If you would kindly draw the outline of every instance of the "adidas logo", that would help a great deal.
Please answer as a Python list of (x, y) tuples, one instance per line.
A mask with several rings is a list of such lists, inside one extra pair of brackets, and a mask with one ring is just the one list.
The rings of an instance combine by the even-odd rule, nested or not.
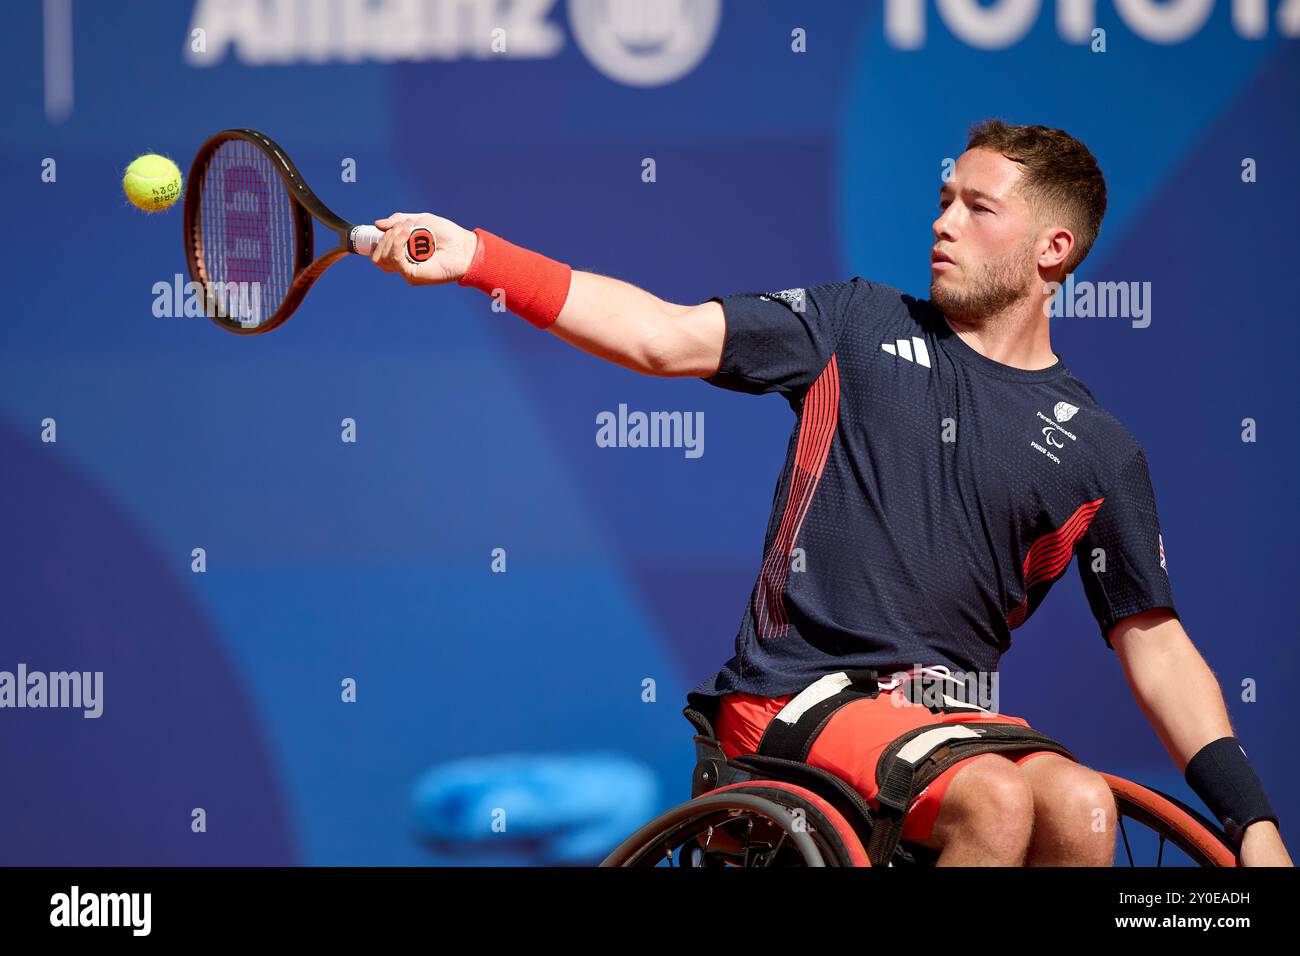
[(893, 343), (886, 342), (881, 345), (882, 350), (890, 354), (921, 365), (927, 368), (931, 367), (930, 358), (924, 340), (914, 336), (910, 339), (898, 339)]

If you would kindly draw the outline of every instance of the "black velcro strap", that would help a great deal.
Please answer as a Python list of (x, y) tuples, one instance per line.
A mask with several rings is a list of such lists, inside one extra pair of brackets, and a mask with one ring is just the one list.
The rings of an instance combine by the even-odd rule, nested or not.
[(1239, 850), (1246, 827), (1259, 820), (1270, 820), (1280, 828), (1278, 817), (1269, 800), (1261, 781), (1237, 739), (1226, 735), (1207, 744), (1192, 756), (1185, 768), (1184, 775), (1189, 785), (1221, 822), (1231, 843)]
[(846, 704), (859, 699), (876, 697), (879, 693), (874, 670), (844, 671), (850, 680), (850, 685), (806, 709), (794, 723), (788, 723), (778, 715), (769, 722), (756, 752), (761, 755), (796, 761), (805, 762), (814, 743), (834, 713)]

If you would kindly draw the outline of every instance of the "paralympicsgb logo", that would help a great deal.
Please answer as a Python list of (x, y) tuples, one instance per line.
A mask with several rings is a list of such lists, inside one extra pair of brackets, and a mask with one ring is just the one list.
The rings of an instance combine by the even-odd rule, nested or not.
[(613, 80), (632, 86), (655, 86), (670, 83), (687, 74), (701, 62), (712, 45), (721, 16), (721, 0), (570, 0), (568, 10), (571, 27), (578, 46), (597, 69)]
[(1078, 411), (1078, 407), (1062, 401), (1056, 403), (1053, 410), (1057, 422), (1064, 423), (1069, 421)]

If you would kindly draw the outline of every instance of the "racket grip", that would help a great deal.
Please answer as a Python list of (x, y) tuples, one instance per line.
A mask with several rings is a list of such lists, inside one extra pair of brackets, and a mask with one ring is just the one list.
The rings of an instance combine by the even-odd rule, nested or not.
[(378, 244), (383, 234), (381, 230), (374, 226), (368, 225), (358, 225), (352, 227), (349, 233), (348, 240), (350, 251), (357, 254), (369, 256), (373, 250)]

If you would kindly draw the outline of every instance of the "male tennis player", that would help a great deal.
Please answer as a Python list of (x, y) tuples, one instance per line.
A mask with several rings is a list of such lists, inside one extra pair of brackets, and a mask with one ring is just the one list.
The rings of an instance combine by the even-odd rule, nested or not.
[[(797, 416), (766, 534), (764, 561), (729, 662), (691, 694), (720, 697), (716, 733), (727, 756), (755, 751), (768, 722), (799, 692), (830, 673), (865, 668), (892, 675), (879, 696), (854, 701), (836, 711), (809, 751), (808, 762), (846, 778), (876, 807), (875, 763), (888, 743), (919, 724), (972, 720), (1026, 721), (1003, 714), (899, 705), (904, 684), (938, 674), (992, 674), (1012, 638), (1077, 554), (1084, 588), (1106, 644), (1118, 653), (1133, 695), (1175, 763), (1229, 832), (1245, 865), (1290, 865), (1273, 808), (1232, 729), (1217, 680), (1184, 632), (1175, 610), (1144, 451), (1051, 350), (1048, 306), (1056, 286), (1084, 260), (1097, 236), (1106, 206), (1105, 181), (1090, 150), (1061, 130), (987, 122), (978, 125), (939, 195), (929, 302), (862, 278), (804, 289), (726, 296), (693, 306), (674, 305), (620, 280), (576, 270), (479, 229), (470, 232), (436, 215), (395, 213), (375, 224), (386, 233), (371, 259), (415, 285), (457, 281), (503, 298), (508, 309), (585, 351), (646, 375), (702, 377), (711, 384), (748, 393), (780, 392)], [(954, 765), (909, 804), (903, 837), (940, 850), (939, 865), (1112, 865), (1115, 846), (1115, 804), (1100, 774), (1058, 753), (976, 755)], [(418, 265), (406, 257), (406, 238), (417, 225), (433, 231), (438, 252)]]

